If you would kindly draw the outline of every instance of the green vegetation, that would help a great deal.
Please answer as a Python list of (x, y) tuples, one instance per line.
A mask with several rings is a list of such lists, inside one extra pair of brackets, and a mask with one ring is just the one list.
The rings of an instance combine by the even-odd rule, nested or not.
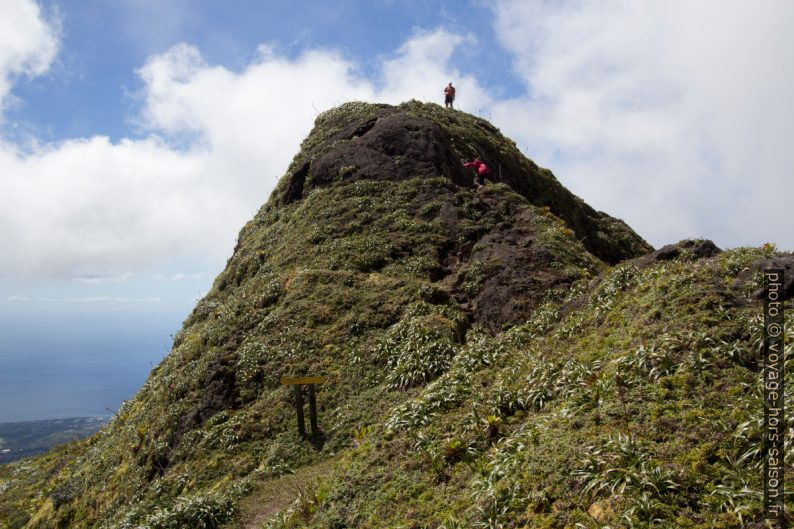
[[(779, 255), (773, 247), (736, 249), (700, 259), (687, 249), (669, 260), (636, 259), (609, 266), (615, 249), (637, 258), (650, 248), (622, 222), (590, 212), (546, 171), (525, 160), (490, 124), (464, 114), (413, 102), (397, 108), (351, 103), (322, 115), (271, 199), (241, 232), (233, 257), (175, 338), (173, 349), (139, 391), (97, 435), (33, 459), (0, 467), (0, 520), (7, 527), (168, 528), (172, 527), (365, 528), (575, 528), (632, 527), (731, 528), (759, 520), (760, 512), (760, 310), (752, 295), (759, 285), (754, 266), (762, 258)], [(340, 157), (336, 167), (325, 158), (377, 131), (375, 120), (398, 112), (442, 128), (457, 159), (485, 151), (520, 181), (522, 174), (543, 176), (528, 188), (508, 180), (477, 191), (444, 174), (376, 179), (356, 177), (366, 164)], [(297, 436), (291, 390), (278, 383), (280, 376), (323, 375), (330, 379), (317, 390), (322, 438), (302, 440)], [(582, 242), (576, 222), (599, 222), (599, 244)], [(398, 152), (391, 168), (410, 167), (410, 159)], [(574, 204), (582, 209), (557, 215), (559, 204)], [(787, 332), (794, 330), (793, 311), (788, 311)]]
[[(373, 430), (322, 486), (324, 502), (309, 517), (297, 505), (291, 515), (273, 523), (272, 527), (734, 527), (759, 519), (761, 493), (759, 445), (762, 409), (758, 355), (761, 344), (758, 306), (746, 296), (758, 283), (737, 283), (725, 270), (748, 267), (764, 251), (743, 248), (697, 263), (681, 260), (639, 268), (627, 263), (600, 277), (596, 285), (572, 290), (567, 299), (549, 303), (530, 321), (493, 338), (476, 336), (458, 351), (450, 370), (392, 412), (382, 428)], [(558, 309), (570, 304), (580, 307), (564, 316)]]

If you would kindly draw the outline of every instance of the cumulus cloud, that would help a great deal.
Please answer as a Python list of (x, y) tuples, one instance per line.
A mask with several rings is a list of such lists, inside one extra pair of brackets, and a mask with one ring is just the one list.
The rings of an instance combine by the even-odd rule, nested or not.
[(474, 113), (491, 106), (491, 100), (485, 89), (473, 76), (452, 67), (451, 60), (453, 52), (460, 46), (477, 46), (477, 39), (472, 35), (464, 35), (454, 34), (444, 30), (419, 32), (401, 46), (392, 57), (383, 57), (381, 87), (378, 95), (381, 100), (394, 104), (413, 99), (439, 102), (443, 101), (443, 88), (452, 80), (459, 91), (455, 103), (458, 109)]
[(349, 100), (385, 100), (397, 102), (410, 95), (408, 82), (413, 78), (427, 96), (435, 99), (448, 78), (455, 74), (473, 91), (484, 92), (474, 81), (447, 67), (449, 56), (431, 53), (441, 40), (456, 46), (461, 40), (442, 30), (420, 33), (382, 62), (382, 82), (375, 83), (362, 77), (355, 65), (333, 50), (309, 50), (290, 60), (263, 44), (256, 59), (239, 73), (206, 62), (198, 48), (182, 43), (148, 59), (138, 71), (142, 84), (142, 107), (138, 122), (147, 135), (144, 139), (125, 139), (115, 144), (104, 137), (81, 138), (39, 147), (25, 154), (12, 144), (0, 142), (0, 193), (12, 207), (0, 209), (0, 232), (7, 255), (0, 263), (0, 277), (73, 277), (88, 282), (105, 282), (134, 273), (183, 266), (217, 268), (230, 253), (238, 230), (260, 206), (283, 173), (318, 112)]
[(35, 76), (44, 73), (49, 67), (57, 52), (57, 26), (44, 22), (38, 5), (31, 1), (0, 0), (0, 111), (7, 104), (13, 77), (18, 75)]
[(198, 151), (179, 152), (172, 149), (162, 139), (125, 140), (115, 144), (103, 137), (68, 141), (39, 149), (29, 154), (22, 154), (8, 145), (0, 145), (0, 193), (11, 206), (0, 211), (0, 232), (4, 241), (4, 258), (0, 264), (0, 274), (8, 276), (57, 277), (93, 277), (112, 276), (151, 260), (176, 255), (200, 255), (202, 242), (217, 243), (229, 212), (235, 212), (238, 201), (220, 186), (200, 186), (210, 154)]
[(308, 51), (294, 60), (288, 60), (278, 55), (266, 46), (261, 46), (256, 60), (241, 72), (237, 73), (222, 67), (206, 64), (198, 48), (181, 43), (163, 54), (152, 57), (139, 71), (146, 93), (143, 121), (147, 128), (171, 135), (192, 133), (198, 136), (198, 147), (208, 154), (201, 184), (223, 189), (243, 202), (244, 212), (235, 221), (239, 226), (266, 197), (266, 193), (285, 169), (303, 137), (307, 134), (317, 113), (341, 102), (356, 99), (373, 99), (375, 94), (370, 84), (356, 76), (353, 65), (333, 51)]
[(691, 236), (705, 236), (726, 247), (770, 241), (794, 249), (787, 198), (794, 152), (789, 146), (794, 118), (794, 100), (787, 95), (794, 83), (794, 33), (794, 4), (784, 1), (767, 1), (762, 9), (745, 2), (717, 0), (695, 2), (672, 0), (667, 2), (579, 1), (558, 2), (505, 0), (495, 4), (497, 35), (514, 57), (516, 71), (528, 89), (525, 97), (495, 104), (494, 117), (539, 162), (552, 168), (565, 183), (596, 207), (621, 216), (656, 245)]

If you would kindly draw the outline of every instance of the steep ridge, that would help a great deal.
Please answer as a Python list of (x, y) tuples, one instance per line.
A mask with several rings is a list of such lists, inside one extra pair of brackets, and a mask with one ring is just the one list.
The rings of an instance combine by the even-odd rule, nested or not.
[[(793, 259), (771, 247), (722, 251), (705, 241), (686, 241), (656, 252), (621, 221), (594, 210), (564, 188), (549, 171), (535, 166), (487, 121), (434, 105), (411, 102), (395, 107), (352, 102), (322, 114), (267, 203), (241, 231), (232, 258), (174, 339), (173, 349), (111, 423), (95, 436), (30, 461), (0, 468), (0, 519), (9, 527), (213, 527), (246, 519), (272, 527), (557, 527), (646, 526), (657, 518), (671, 527), (731, 527), (759, 516), (757, 464), (758, 412), (758, 266), (766, 259), (785, 264)], [(297, 434), (291, 390), (278, 384), (282, 376), (323, 375), (329, 381), (317, 388), (322, 437), (302, 440)], [(459, 161), (478, 155), (490, 165), (497, 181), (477, 190)], [(270, 492), (295, 471), (297, 476), (313, 476), (295, 494), (296, 502), (284, 509), (284, 492)]]

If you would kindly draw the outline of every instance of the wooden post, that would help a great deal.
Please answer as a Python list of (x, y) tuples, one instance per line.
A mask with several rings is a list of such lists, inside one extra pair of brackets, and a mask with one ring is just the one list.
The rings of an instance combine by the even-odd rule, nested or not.
[(315, 386), (317, 384), (321, 384), (327, 381), (326, 377), (289, 377), (281, 376), (281, 385), (291, 385), (295, 386), (294, 393), (294, 397), (297, 416), (299, 433), (302, 437), (306, 437), (305, 422), (303, 411), (303, 394), (302, 389), (303, 385), (308, 385), (310, 416), (310, 421), (312, 436), (316, 437), (320, 435), (320, 432), (317, 421), (317, 416)]
[(298, 427), (299, 435), (300, 433), (301, 437), (306, 437), (303, 409), (303, 398), (302, 385), (297, 383), (294, 387), (295, 400), (295, 404), (297, 413)]
[(319, 436), (319, 429), (317, 421), (316, 397), (315, 394), (315, 384), (309, 384), (308, 387), (309, 409), (310, 411), (310, 422), (311, 426), (312, 436), (317, 437)]

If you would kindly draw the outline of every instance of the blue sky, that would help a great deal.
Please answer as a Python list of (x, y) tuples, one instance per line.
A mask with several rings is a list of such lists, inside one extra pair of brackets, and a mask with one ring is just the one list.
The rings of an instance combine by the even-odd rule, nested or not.
[[(130, 0), (7, 0), (0, 3), (0, 241), (0, 311), (5, 338), (0, 338), (0, 374), (34, 391), (54, 387), (52, 400), (69, 393), (51, 377), (40, 381), (12, 374), (43, 367), (56, 355), (84, 359), (86, 373), (115, 380), (129, 373), (121, 387), (136, 388), (174, 331), (225, 264), (240, 228), (267, 198), (320, 111), (356, 99), (396, 103), (413, 98), (441, 103), (441, 88), (451, 79), (458, 87), (458, 108), (490, 119), (525, 152), (593, 206), (623, 219), (656, 247), (687, 237), (706, 237), (725, 248), (774, 242), (784, 249), (794, 249), (789, 189), (794, 161), (794, 101), (789, 95), (794, 79), (794, 4), (784, 0), (764, 2), (764, 10), (748, 1), (501, 0), (458, 2), (395, 0), (380, 2), (237, 2)], [(40, 418), (67, 413), (46, 407), (46, 399), (24, 413)], [(28, 329), (37, 339), (28, 347), (17, 329)], [(72, 377), (71, 392), (82, 386)]]
[(484, 2), (439, 2), (421, 1), (368, 2), (363, 9), (361, 2), (272, 2), (238, 1), (230, 3), (173, 1), (124, 1), (88, 0), (79, 3), (41, 2), (43, 16), (59, 21), (61, 50), (47, 75), (21, 82), (14, 91), (21, 103), (5, 113), (12, 130), (19, 129), (47, 141), (102, 134), (114, 140), (142, 134), (130, 126), (138, 110), (137, 92), (141, 90), (140, 78), (135, 72), (149, 57), (184, 41), (196, 45), (208, 62), (239, 71), (255, 58), (258, 45), (266, 42), (276, 47), (281, 55), (294, 58), (307, 48), (335, 49), (356, 63), (364, 75), (374, 76), (380, 58), (391, 53), (420, 29), (443, 26), (455, 32), (475, 34), (486, 46), (473, 46), (456, 50), (455, 62), (494, 80), (490, 88), (502, 94), (518, 94), (522, 90), (518, 79), (510, 75), (510, 56), (495, 42), (493, 26), (481, 23), (493, 15)]

